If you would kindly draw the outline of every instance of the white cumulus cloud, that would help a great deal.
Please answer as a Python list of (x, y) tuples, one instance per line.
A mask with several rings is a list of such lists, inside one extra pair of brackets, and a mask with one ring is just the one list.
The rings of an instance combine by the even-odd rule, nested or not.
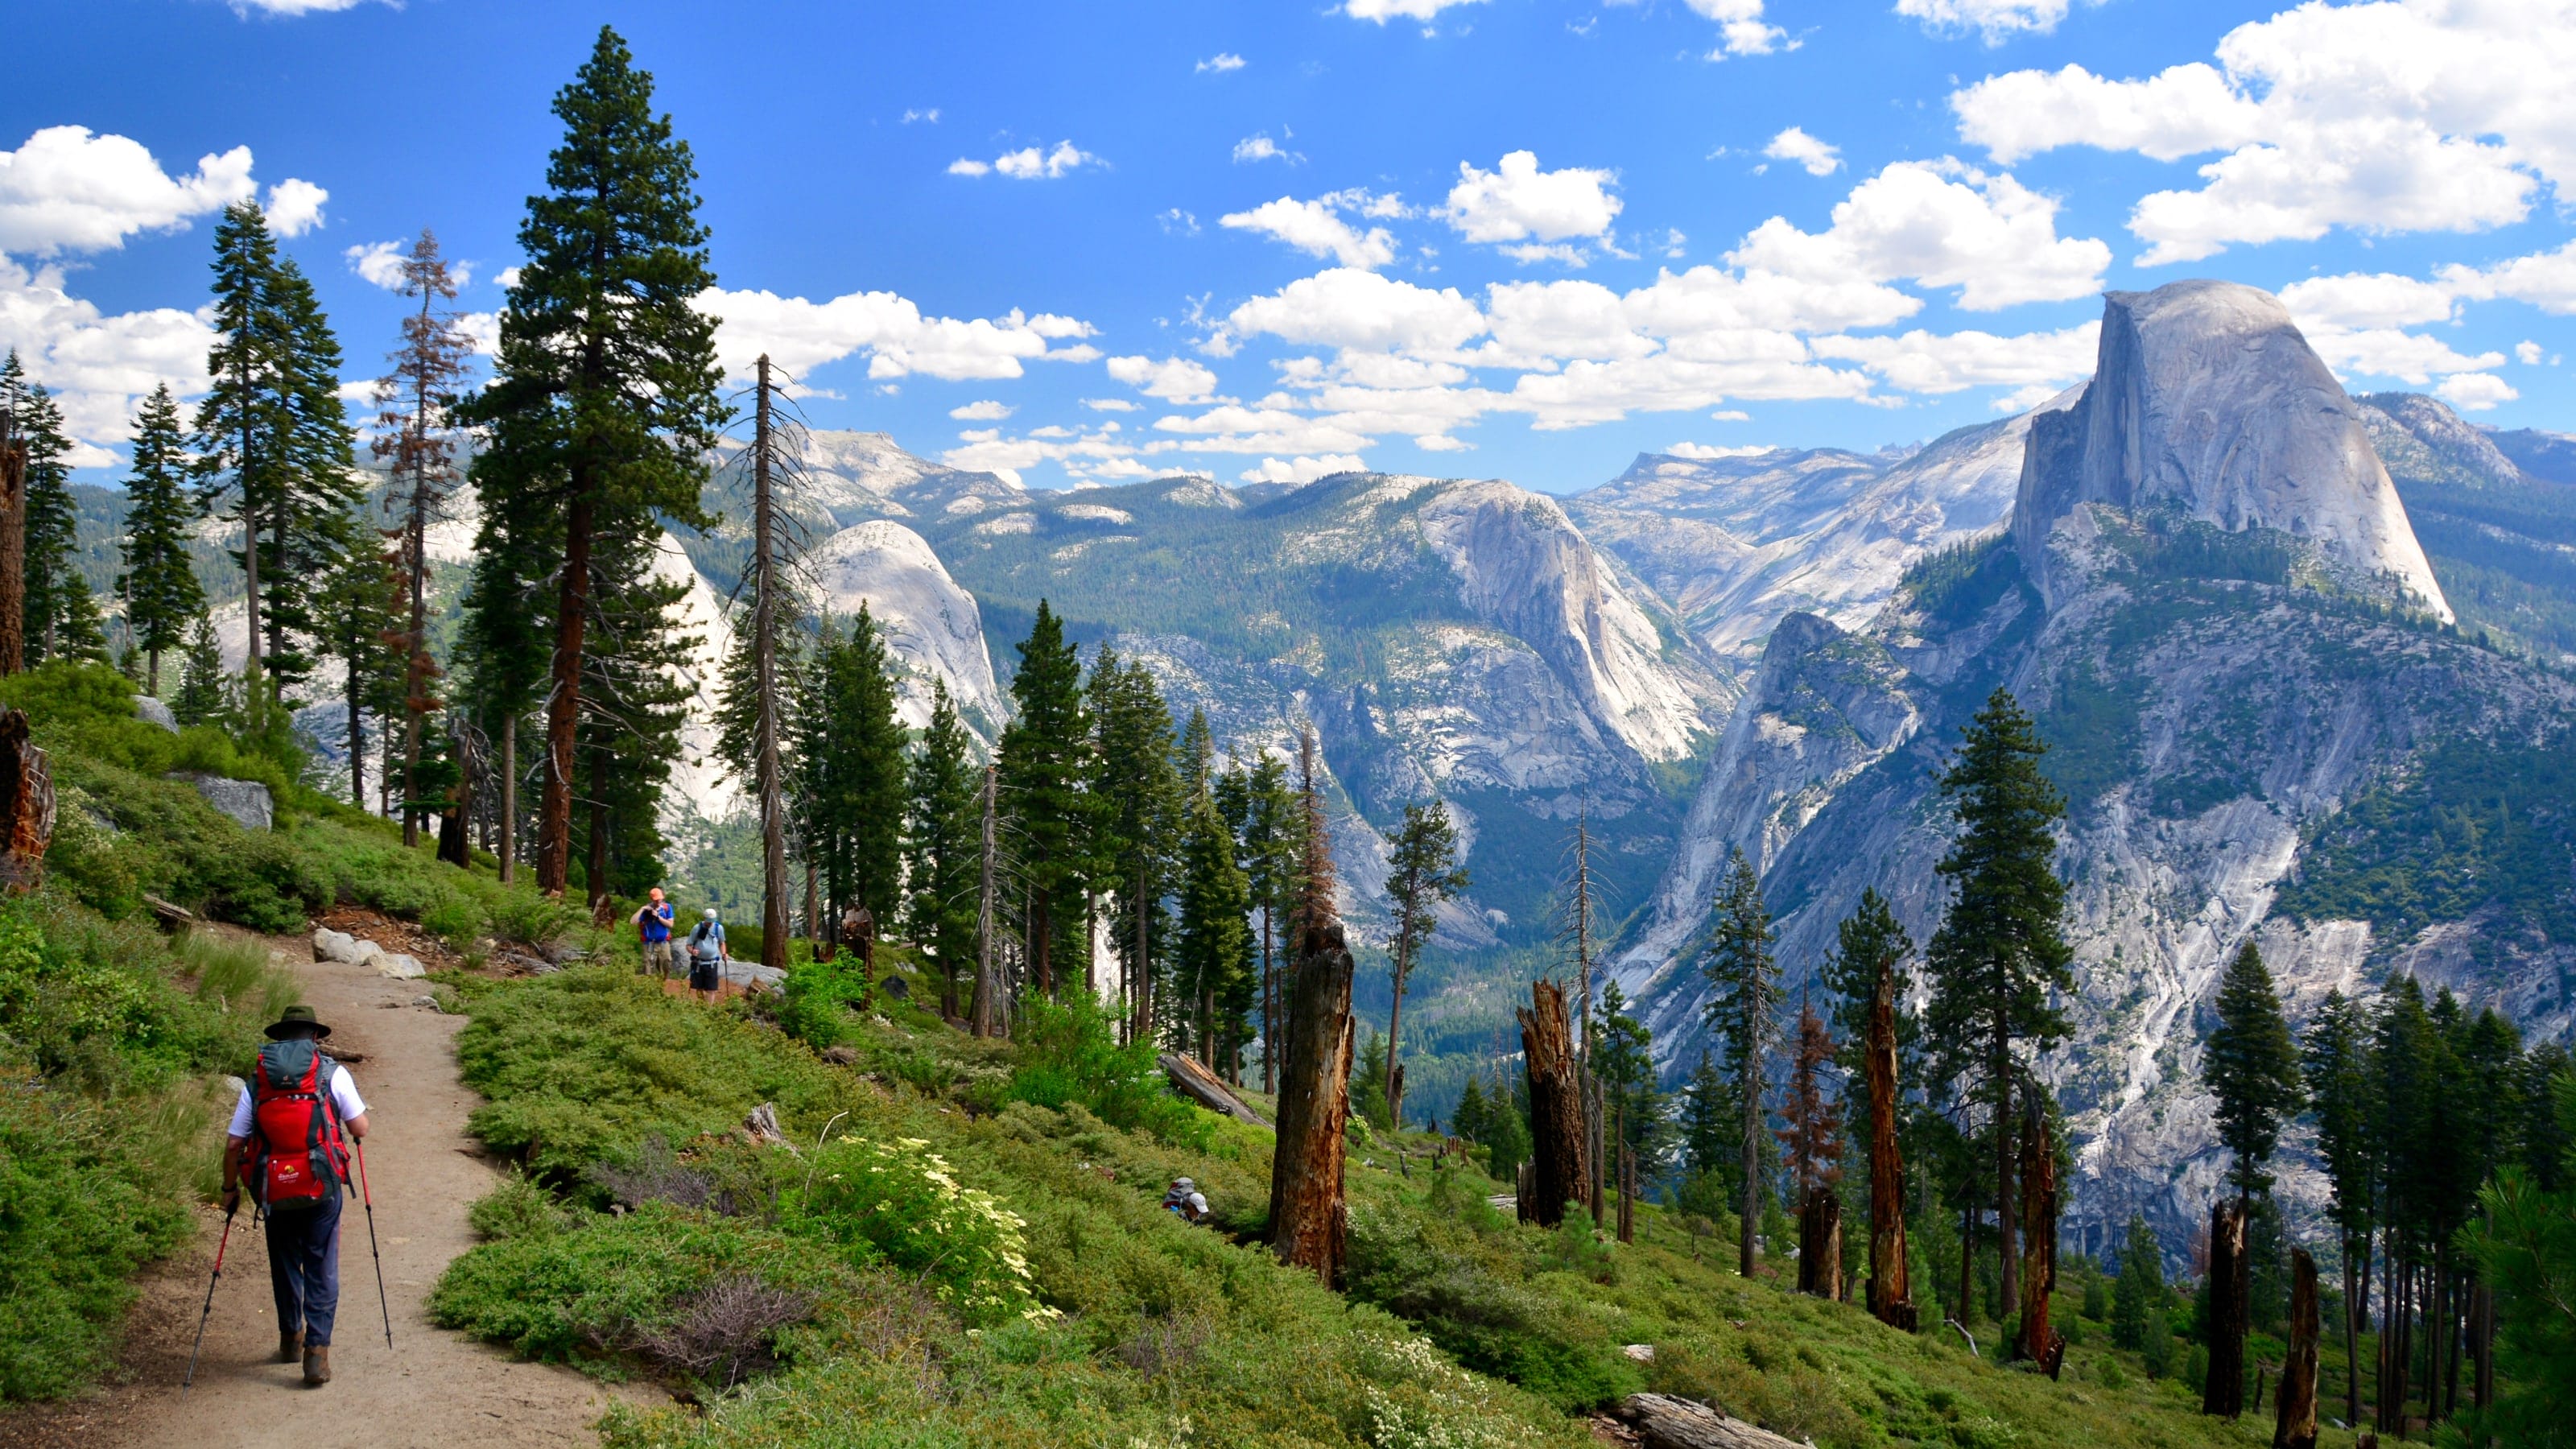
[(987, 399), (975, 401), (950, 409), (948, 415), (953, 419), (963, 421), (998, 421), (1006, 419), (1015, 411), (1014, 407), (996, 400)]
[(2049, 33), (2064, 18), (2068, 8), (2066, 0), (1897, 0), (1896, 14), (1922, 21), (1927, 29), (1936, 34), (1978, 33), (1989, 46), (2002, 44), (2011, 35), (2022, 32)]
[(1195, 403), (1211, 398), (1218, 385), (1217, 375), (1204, 365), (1185, 358), (1154, 359), (1141, 356), (1114, 356), (1106, 359), (1106, 370), (1114, 380), (1137, 388), (1146, 395), (1177, 403)]
[(1211, 57), (1197, 62), (1193, 70), (1198, 73), (1227, 73), (1245, 68), (1247, 63), (1241, 55), (1228, 52), (1221, 52)]
[(2569, 105), (2563, 78), (2576, 63), (2576, 0), (2381, 0), (2344, 6), (2311, 3), (2239, 26), (2219, 41), (2214, 67), (2196, 61), (2141, 79), (2111, 80), (2072, 65), (2053, 73), (2015, 72), (1966, 87), (1951, 98), (1964, 136), (2005, 161), (2057, 146), (2090, 145), (2168, 159), (2219, 152), (2197, 170), (2200, 185), (2154, 191), (2138, 200), (2128, 226), (2149, 245), (2142, 262), (2195, 261), (2237, 244), (2315, 239), (2340, 226), (2369, 232), (2476, 231), (2522, 220), (2543, 183), (2565, 191), (2576, 178), (2576, 106)]
[(2097, 291), (2112, 254), (2099, 239), (2058, 237), (2055, 226), (2058, 203), (2004, 174), (1991, 174), (1943, 161), (1894, 163), (1864, 182), (1834, 208), (1830, 230), (1808, 234), (1778, 216), (1757, 227), (1728, 259), (1738, 266), (1821, 283), (1847, 277), (1879, 282), (1910, 278), (1930, 287), (1957, 287), (1960, 307), (1986, 311), (2022, 302), (2072, 299)]
[(270, 226), (281, 236), (296, 237), (323, 224), (322, 209), (330, 194), (323, 187), (298, 179), (290, 178), (270, 188), (265, 209)]
[(1273, 295), (1248, 300), (1229, 313), (1227, 324), (1237, 334), (1269, 333), (1290, 342), (1366, 351), (1434, 353), (1455, 352), (1486, 330), (1486, 320), (1477, 305), (1453, 288), (1434, 290), (1360, 269), (1337, 267), (1292, 282)]
[(2455, 407), (2465, 411), (2484, 411), (2519, 397), (2519, 392), (2493, 374), (2481, 372), (2453, 374), (2435, 388), (2435, 392)]
[(1768, 54), (1782, 47), (1787, 32), (1764, 21), (1764, 0), (1685, 0), (1692, 12), (1718, 23), (1722, 50), (1711, 54), (1751, 55)]
[(1301, 154), (1282, 147), (1265, 133), (1256, 133), (1237, 142), (1232, 151), (1232, 160), (1239, 165), (1269, 160), (1281, 160), (1293, 165), (1304, 161)]
[(1810, 175), (1821, 177), (1830, 174), (1841, 167), (1838, 148), (1820, 140), (1793, 126), (1778, 133), (1766, 146), (1763, 154), (1771, 158), (1796, 163)]
[(1366, 465), (1360, 457), (1350, 454), (1327, 454), (1320, 456), (1300, 456), (1285, 460), (1275, 457), (1265, 457), (1259, 465), (1243, 471), (1239, 476), (1244, 482), (1304, 484), (1333, 474), (1365, 471)]
[(390, 291), (398, 288), (403, 282), (403, 263), (407, 254), (405, 244), (394, 241), (381, 241), (349, 246), (343, 254), (352, 271), (371, 284)]
[(1081, 167), (1101, 165), (1100, 157), (1076, 147), (1071, 141), (1060, 141), (1051, 149), (1033, 146), (1006, 152), (990, 161), (960, 157), (947, 167), (948, 174), (975, 177), (996, 173), (1013, 179), (1026, 180), (1059, 178)]
[(794, 378), (860, 351), (869, 354), (868, 377), (882, 382), (917, 373), (948, 380), (995, 380), (1021, 377), (1026, 362), (1038, 360), (1084, 361), (1099, 355), (1088, 345), (1050, 346), (1091, 335), (1088, 323), (1050, 314), (1026, 315), (1016, 309), (998, 319), (925, 317), (913, 301), (891, 292), (850, 293), (821, 302), (758, 291), (709, 290), (697, 299), (696, 306), (720, 319), (717, 336), (718, 359), (730, 377), (746, 376), (764, 351)]
[[(255, 194), (250, 149), (242, 146), (200, 158), (194, 173), (172, 177), (141, 144), (121, 135), (95, 135), (84, 127), (68, 125), (38, 129), (16, 151), (0, 152), (0, 252), (47, 259), (63, 252), (113, 249), (134, 232), (171, 230)], [(292, 180), (280, 186), (305, 186)]]
[(1382, 25), (1393, 19), (1405, 19), (1427, 22), (1433, 19), (1443, 10), (1460, 5), (1480, 2), (1480, 0), (1346, 0), (1343, 10), (1350, 18), (1372, 21)]
[(1263, 233), (1315, 257), (1331, 256), (1340, 266), (1370, 270), (1382, 267), (1394, 260), (1395, 250), (1391, 235), (1383, 226), (1362, 231), (1338, 216), (1332, 197), (1303, 201), (1281, 197), (1245, 212), (1226, 214), (1219, 219), (1222, 227)]
[(1624, 205), (1610, 190), (1616, 174), (1606, 170), (1572, 167), (1551, 172), (1542, 170), (1534, 152), (1523, 150), (1505, 154), (1494, 171), (1484, 171), (1465, 161), (1459, 164), (1459, 181), (1450, 191), (1442, 214), (1467, 241), (1478, 243), (1553, 243), (1604, 238)]

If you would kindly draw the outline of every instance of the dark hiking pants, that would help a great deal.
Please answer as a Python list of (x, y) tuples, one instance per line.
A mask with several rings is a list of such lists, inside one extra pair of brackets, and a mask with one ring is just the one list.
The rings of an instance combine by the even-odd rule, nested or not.
[(339, 1293), (338, 1252), (342, 1195), (334, 1191), (321, 1206), (272, 1213), (266, 1218), (265, 1234), (280, 1334), (302, 1329), (306, 1346), (329, 1346)]

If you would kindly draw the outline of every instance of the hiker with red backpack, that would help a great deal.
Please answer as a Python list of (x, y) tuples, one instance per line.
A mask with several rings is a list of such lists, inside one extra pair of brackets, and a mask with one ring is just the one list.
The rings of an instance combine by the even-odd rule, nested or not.
[(368, 1132), (367, 1107), (348, 1071), (321, 1051), (319, 1042), (331, 1032), (308, 1005), (289, 1006), (274, 1025), (237, 1102), (228, 1132), (222, 1204), (228, 1218), (239, 1206), (241, 1185), (247, 1179), (254, 1202), (266, 1211), (265, 1232), (280, 1333), (279, 1363), (302, 1361), (304, 1383), (315, 1387), (330, 1382), (329, 1348), (339, 1295), (339, 1227), (352, 1145)]

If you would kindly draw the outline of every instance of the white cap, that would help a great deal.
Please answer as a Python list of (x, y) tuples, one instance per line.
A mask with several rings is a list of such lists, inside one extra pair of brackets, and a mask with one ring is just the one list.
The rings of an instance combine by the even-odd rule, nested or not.
[(703, 913), (703, 918), (709, 921), (714, 921), (718, 919), (718, 911), (712, 907), (708, 907)]
[(1207, 1200), (1203, 1194), (1193, 1192), (1188, 1199), (1189, 1206), (1195, 1210), (1203, 1212), (1207, 1210), (1208, 1206)]

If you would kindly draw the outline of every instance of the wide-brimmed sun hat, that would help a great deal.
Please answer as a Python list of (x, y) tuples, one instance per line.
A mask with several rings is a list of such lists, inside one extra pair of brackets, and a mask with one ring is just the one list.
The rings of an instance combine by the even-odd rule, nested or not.
[(332, 1028), (320, 1022), (313, 1008), (309, 1005), (297, 1004), (284, 1009), (279, 1020), (265, 1029), (266, 1035), (274, 1040), (284, 1040), (289, 1028), (309, 1028), (313, 1039), (328, 1038)]

